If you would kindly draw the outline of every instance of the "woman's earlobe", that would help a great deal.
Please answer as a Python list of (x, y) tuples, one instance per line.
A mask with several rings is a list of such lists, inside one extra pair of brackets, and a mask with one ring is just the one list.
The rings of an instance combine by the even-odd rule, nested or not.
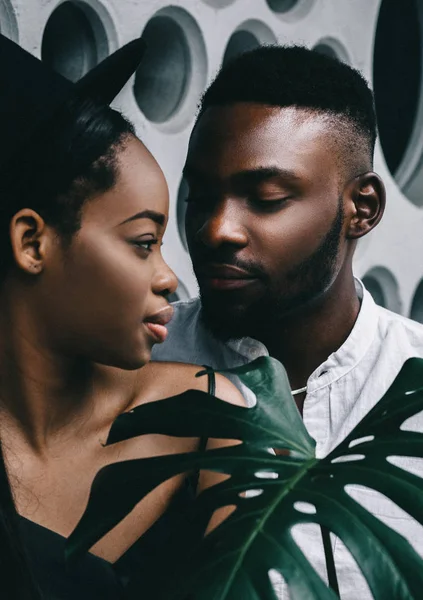
[(348, 230), (347, 236), (351, 239), (357, 239), (364, 236), (377, 226), (383, 215), (386, 202), (386, 196), (385, 187), (379, 175), (373, 172), (367, 172), (354, 179), (350, 192), (350, 196), (355, 206), (355, 214), (351, 219)]

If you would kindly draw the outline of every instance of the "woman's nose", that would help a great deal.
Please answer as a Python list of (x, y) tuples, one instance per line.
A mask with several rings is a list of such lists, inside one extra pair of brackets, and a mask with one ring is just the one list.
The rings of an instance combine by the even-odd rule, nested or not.
[(178, 284), (178, 280), (174, 272), (164, 260), (165, 259), (161, 258), (161, 264), (156, 274), (153, 285), (153, 289), (154, 293), (163, 296), (167, 296), (175, 292), (177, 288)]

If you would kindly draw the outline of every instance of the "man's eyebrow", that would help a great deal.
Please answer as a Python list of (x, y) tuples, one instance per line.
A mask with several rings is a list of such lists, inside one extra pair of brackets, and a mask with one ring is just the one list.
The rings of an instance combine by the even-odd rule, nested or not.
[[(300, 179), (300, 176), (292, 170), (278, 167), (268, 166), (266, 167), (257, 167), (250, 169), (243, 170), (233, 174), (230, 178), (231, 179), (237, 182), (242, 181), (247, 182), (252, 184), (261, 182), (267, 179), (278, 178), (291, 181)], [(183, 172), (184, 177), (194, 180), (212, 181), (213, 176), (189, 165), (185, 165)]]
[(166, 219), (165, 215), (161, 213), (155, 211), (149, 210), (144, 210), (144, 211), (137, 213), (125, 220), (118, 225), (122, 225), (129, 222), (139, 219), (149, 219), (161, 226), (164, 226)]
[(286, 180), (297, 180), (301, 178), (293, 170), (276, 167), (256, 167), (258, 168), (249, 169), (235, 173), (232, 177), (233, 180), (238, 181), (247, 181), (252, 184), (259, 183), (268, 179), (278, 178)]

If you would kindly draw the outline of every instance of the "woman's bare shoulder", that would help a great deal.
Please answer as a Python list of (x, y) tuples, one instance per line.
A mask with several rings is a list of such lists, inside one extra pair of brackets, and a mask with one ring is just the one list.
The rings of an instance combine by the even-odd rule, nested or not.
[[(191, 389), (207, 392), (208, 388), (208, 379), (207, 375), (198, 376), (205, 368), (201, 366), (183, 363), (171, 362), (151, 362), (140, 370), (137, 388), (139, 392), (134, 399), (133, 406), (143, 403), (162, 399), (177, 395)], [(216, 373), (216, 387), (215, 394), (218, 398), (237, 405), (245, 406), (245, 401), (241, 393), (232, 382), (222, 375)]]

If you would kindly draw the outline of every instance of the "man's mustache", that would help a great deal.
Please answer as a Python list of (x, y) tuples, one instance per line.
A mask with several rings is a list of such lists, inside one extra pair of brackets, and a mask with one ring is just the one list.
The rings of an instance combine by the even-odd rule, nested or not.
[(203, 252), (194, 252), (191, 258), (193, 263), (194, 271), (197, 273), (201, 273), (210, 266), (218, 266), (223, 265), (236, 268), (242, 270), (250, 276), (255, 278), (266, 279), (266, 274), (262, 267), (256, 263), (240, 259), (232, 252), (212, 251), (208, 252), (201, 251)]

